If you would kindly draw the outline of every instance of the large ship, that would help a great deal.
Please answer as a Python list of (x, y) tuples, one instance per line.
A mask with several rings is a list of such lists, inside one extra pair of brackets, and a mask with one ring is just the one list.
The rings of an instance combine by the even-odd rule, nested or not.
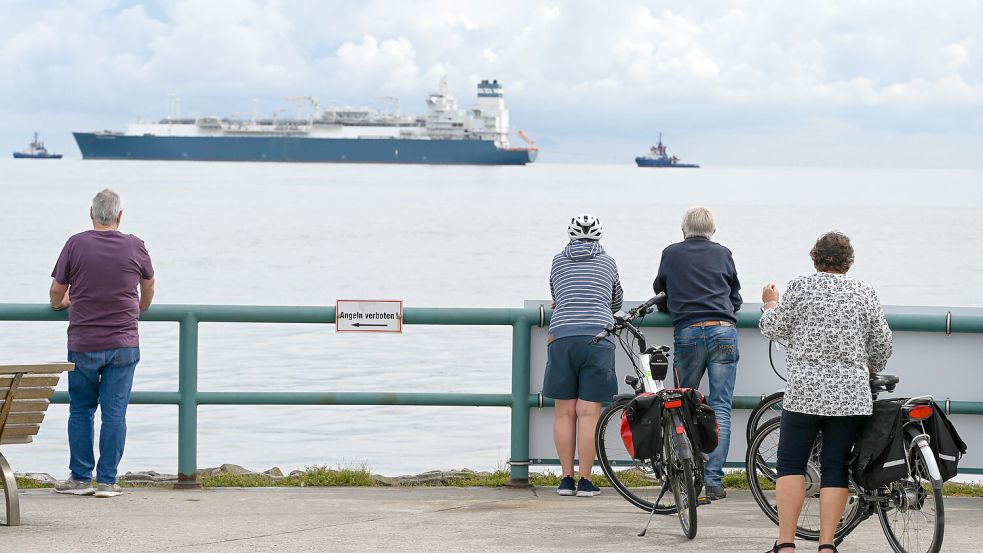
[(640, 156), (635, 158), (636, 164), (640, 167), (675, 168), (699, 168), (698, 164), (691, 164), (681, 163), (678, 157), (668, 155), (666, 146), (662, 142), (662, 135), (660, 132), (659, 137), (659, 143), (651, 148), (648, 156)]
[(523, 165), (535, 161), (538, 151), (523, 132), (517, 134), (529, 147), (510, 147), (509, 114), (505, 106), (502, 86), (496, 81), (481, 80), (477, 88), (477, 102), (471, 110), (460, 110), (444, 79), (438, 91), (430, 94), (426, 100), (428, 110), (425, 116), (401, 115), (397, 98), (385, 98), (395, 102), (395, 112), (363, 108), (332, 107), (322, 111), (320, 104), (312, 97), (290, 99), (310, 106), (309, 116), (290, 119), (278, 118), (276, 113), (268, 118), (201, 117), (183, 118), (173, 113), (154, 123), (131, 123), (126, 132), (106, 131), (73, 133), (84, 159), (309, 162), (508, 165)]

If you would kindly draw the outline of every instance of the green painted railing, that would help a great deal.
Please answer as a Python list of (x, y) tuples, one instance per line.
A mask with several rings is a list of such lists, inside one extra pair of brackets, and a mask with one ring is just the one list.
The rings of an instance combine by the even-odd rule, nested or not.
[[(143, 321), (177, 322), (179, 326), (179, 374), (178, 391), (134, 391), (130, 401), (135, 404), (170, 404), (178, 406), (178, 459), (179, 487), (197, 487), (197, 406), (202, 405), (407, 405), (430, 406), (495, 406), (511, 408), (511, 446), (510, 467), (512, 484), (528, 485), (529, 449), (529, 410), (538, 405), (538, 395), (530, 394), (530, 340), (532, 326), (549, 323), (550, 310), (543, 312), (536, 308), (405, 308), (403, 323), (426, 325), (492, 325), (512, 327), (512, 367), (511, 394), (367, 392), (203, 392), (198, 390), (198, 323), (296, 323), (335, 324), (335, 307), (179, 305), (156, 305), (141, 315)], [(946, 315), (901, 314), (887, 316), (893, 330), (904, 331), (947, 332), (965, 333), (983, 333), (983, 317), (954, 315), (947, 321)], [(0, 304), (0, 321), (67, 321), (67, 311), (54, 311), (44, 304)], [(952, 413), (960, 414), (983, 414), (983, 402), (951, 402)], [(644, 319), (642, 326), (672, 326), (669, 317), (658, 313)], [(739, 327), (756, 327), (759, 316), (755, 311), (739, 315)], [(757, 404), (758, 397), (737, 397), (734, 404), (738, 408), (750, 408)], [(56, 403), (68, 403), (67, 392), (57, 392), (51, 400)]]

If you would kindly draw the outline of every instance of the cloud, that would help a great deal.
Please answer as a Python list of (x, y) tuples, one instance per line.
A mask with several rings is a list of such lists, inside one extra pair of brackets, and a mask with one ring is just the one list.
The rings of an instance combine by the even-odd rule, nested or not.
[(337, 49), (335, 58), (323, 61), (326, 68), (336, 67), (341, 82), (348, 82), (361, 89), (367, 84), (377, 87), (379, 92), (398, 93), (408, 88), (416, 88), (419, 75), (419, 69), (415, 62), (415, 52), (411, 42), (404, 37), (380, 41), (373, 36), (367, 35), (359, 42), (346, 41)]

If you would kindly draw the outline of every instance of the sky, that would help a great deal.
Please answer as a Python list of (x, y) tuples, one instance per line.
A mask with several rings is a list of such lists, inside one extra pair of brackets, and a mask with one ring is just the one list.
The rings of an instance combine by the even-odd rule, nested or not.
[(510, 0), (481, 1), (179, 0), (148, 2), (101, 0), (44, 1), (4, 0), (0, 22), (0, 144), (10, 151), (23, 148), (36, 129), (51, 148), (78, 157), (70, 131), (121, 129), (137, 117), (158, 118), (166, 115), (168, 94), (178, 95), (183, 115), (251, 115), (255, 100), (261, 113), (294, 106), (286, 97), (313, 95), (323, 103), (388, 108), (387, 96), (399, 97), (403, 113), (424, 113), (424, 97), (445, 77), (463, 108), (471, 106), (479, 79), (497, 79), (503, 83), (514, 131), (521, 129), (537, 141), (543, 162), (629, 163), (663, 134), (671, 152), (688, 161), (727, 166), (765, 165), (983, 169), (983, 0), (785, 0), (589, 1), (545, 2)]

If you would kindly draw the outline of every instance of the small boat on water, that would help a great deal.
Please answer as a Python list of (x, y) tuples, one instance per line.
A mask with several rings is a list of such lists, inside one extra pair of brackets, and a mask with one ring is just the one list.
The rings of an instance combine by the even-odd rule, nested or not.
[(57, 154), (49, 153), (45, 147), (43, 142), (38, 139), (38, 133), (34, 132), (34, 140), (29, 144), (28, 149), (20, 152), (14, 152), (12, 156), (16, 159), (61, 159), (63, 154)]
[(668, 156), (666, 147), (662, 142), (662, 135), (660, 132), (658, 144), (650, 149), (649, 155), (636, 157), (635, 160), (639, 167), (676, 168), (699, 168), (698, 164), (690, 164), (680, 163), (678, 156)]

